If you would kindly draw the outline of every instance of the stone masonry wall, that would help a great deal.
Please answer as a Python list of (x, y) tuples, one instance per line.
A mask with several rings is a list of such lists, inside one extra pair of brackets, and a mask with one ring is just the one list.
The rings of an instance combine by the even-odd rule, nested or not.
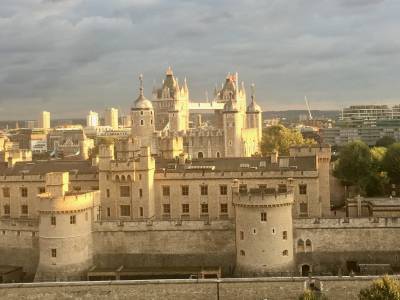
[(225, 273), (232, 273), (235, 262), (235, 240), (233, 223), (229, 221), (213, 221), (208, 224), (204, 221), (184, 221), (180, 223), (176, 221), (130, 222), (107, 222), (95, 223), (93, 237), (94, 263), (97, 267), (106, 268), (117, 268), (122, 265), (129, 268), (148, 267), (161, 268), (159, 267), (222, 266)]
[[(165, 280), (143, 281), (114, 281), (92, 282), (70, 282), (22, 284), (6, 284), (0, 285), (0, 298), (12, 300), (28, 299), (32, 300), (63, 299), (119, 299), (154, 300), (158, 299), (173, 300), (261, 300), (265, 299), (272, 300), (296, 300), (308, 284), (308, 278), (268, 278), (244, 279), (198, 280)], [(356, 300), (360, 289), (369, 286), (376, 277), (321, 277), (316, 279), (322, 283), (323, 294), (330, 300), (341, 299)]]

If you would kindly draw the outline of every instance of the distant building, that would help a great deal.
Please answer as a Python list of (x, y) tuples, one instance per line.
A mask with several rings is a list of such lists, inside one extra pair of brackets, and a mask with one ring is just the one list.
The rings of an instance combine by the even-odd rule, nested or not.
[(337, 125), (347, 127), (372, 126), (376, 126), (377, 120), (385, 120), (400, 119), (400, 107), (399, 105), (391, 107), (387, 105), (358, 105), (352, 106), (343, 109), (341, 114)]
[(39, 128), (47, 129), (51, 128), (50, 123), (50, 112), (46, 111), (43, 111), (40, 116), (39, 121)]
[(118, 109), (114, 108), (107, 108), (105, 111), (105, 117), (104, 115), (105, 121), (105, 125), (108, 126), (112, 127), (114, 129), (118, 129)]
[(36, 127), (36, 121), (34, 120), (29, 120), (25, 121), (25, 128), (30, 129), (32, 129)]
[(86, 121), (86, 122), (87, 127), (95, 127), (99, 126), (99, 116), (97, 112), (92, 111), (91, 110), (87, 116)]

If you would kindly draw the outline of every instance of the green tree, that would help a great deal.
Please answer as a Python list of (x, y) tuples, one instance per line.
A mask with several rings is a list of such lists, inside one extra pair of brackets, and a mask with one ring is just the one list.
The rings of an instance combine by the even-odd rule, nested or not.
[(287, 128), (282, 125), (276, 125), (268, 127), (264, 130), (261, 143), (261, 151), (264, 156), (274, 151), (277, 151), (281, 154), (289, 154), (289, 148), (294, 145), (310, 144), (313, 143), (311, 140), (305, 140), (301, 134), (298, 130), (292, 129)]
[(342, 181), (346, 185), (352, 185), (356, 187), (359, 192), (363, 192), (365, 186), (366, 180), (370, 175), (372, 164), (372, 159), (369, 147), (361, 141), (357, 141), (346, 144), (341, 150), (339, 154), (339, 159), (337, 160), (334, 172), (334, 175)]
[(371, 286), (367, 288), (361, 290), (359, 294), (359, 299), (362, 300), (400, 300), (400, 282), (393, 278), (386, 276), (373, 282)]
[(378, 147), (386, 147), (386, 148), (391, 145), (395, 143), (396, 141), (393, 137), (387, 136), (383, 136), (383, 137), (377, 140), (376, 145)]
[(309, 289), (307, 289), (301, 296), (300, 294), (299, 300), (325, 300), (328, 298), (321, 293), (322, 292), (313, 291)]
[(385, 156), (382, 163), (383, 165), (383, 169), (386, 171), (389, 178), (392, 183), (399, 184), (400, 182), (400, 143), (394, 143), (388, 148)]

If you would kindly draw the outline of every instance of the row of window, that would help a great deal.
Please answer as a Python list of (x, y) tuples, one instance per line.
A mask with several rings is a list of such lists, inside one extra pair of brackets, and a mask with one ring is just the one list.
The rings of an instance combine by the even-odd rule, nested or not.
[[(288, 238), (288, 232), (286, 231), (282, 231), (282, 238), (283, 240), (287, 240)], [(240, 240), (244, 240), (245, 239), (245, 235), (244, 231), (240, 231), (239, 234), (239, 236)], [(276, 229), (272, 228), (272, 234), (275, 234), (275, 230)], [(253, 234), (256, 234), (256, 229), (253, 229)]]
[[(289, 255), (289, 251), (287, 250), (283, 250), (282, 252), (282, 256), (288, 256)], [(245, 256), (246, 254), (244, 250), (240, 250), (240, 254), (241, 256)]]
[[(10, 188), (8, 187), (4, 187), (3, 186), (2, 191), (3, 198), (10, 198)], [(26, 187), (20, 187), (20, 196), (24, 198), (28, 197), (28, 188)], [(37, 194), (40, 194), (45, 193), (45, 187), (38, 187), (37, 190)], [(80, 191), (82, 187), (78, 186), (74, 186), (73, 189), (75, 191)], [(94, 186), (90, 188), (93, 190), (97, 190), (99, 189), (98, 186)]]
[[(299, 194), (302, 195), (306, 195), (307, 193), (307, 185), (305, 184), (299, 184)], [(189, 194), (189, 187), (188, 185), (184, 185), (182, 186), (181, 187), (181, 195), (186, 196), (190, 195)], [(164, 185), (163, 187), (162, 185), (162, 190), (163, 196), (170, 196), (170, 186), (168, 186)], [(227, 195), (228, 193), (228, 186), (226, 185), (220, 185), (220, 195)], [(287, 191), (287, 185), (285, 184), (279, 184), (278, 187), (278, 193), (286, 193)], [(201, 185), (200, 188), (200, 194), (203, 195), (208, 195), (208, 185)], [(246, 192), (247, 190), (247, 184), (240, 184), (239, 187), (239, 191), (242, 192)], [(263, 189), (267, 189), (267, 185), (259, 185), (259, 188)]]
[[(131, 206), (129, 205), (120, 205), (120, 215), (124, 217), (130, 217), (131, 215)], [(162, 206), (163, 214), (169, 215), (171, 212), (171, 208), (170, 204), (163, 204)], [(228, 214), (228, 204), (224, 203), (220, 203), (220, 213), (223, 214)], [(202, 214), (208, 214), (209, 212), (209, 208), (208, 204), (204, 203), (200, 206), (201, 215)], [(189, 214), (190, 212), (190, 205), (188, 204), (182, 204), (181, 209), (182, 214)], [(139, 206), (139, 216), (143, 218), (143, 208)], [(111, 215), (111, 208), (107, 208), (107, 216), (110, 217)]]
[[(28, 215), (28, 205), (21, 205), (20, 210), (21, 214), (24, 215)], [(10, 206), (9, 204), (5, 204), (3, 207), (3, 214), (6, 215), (10, 215)]]

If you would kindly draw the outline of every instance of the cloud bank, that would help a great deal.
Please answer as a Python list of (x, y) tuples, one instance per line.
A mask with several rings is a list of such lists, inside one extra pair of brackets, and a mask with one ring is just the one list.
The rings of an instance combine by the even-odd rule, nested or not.
[(253, 0), (205, 1), (181, 0), (1, 0), (0, 8), (0, 119), (12, 119), (35, 118), (39, 111), (46, 109), (51, 111), (54, 117), (83, 117), (91, 108), (100, 112), (107, 106), (115, 106), (126, 112), (136, 96), (139, 72), (144, 74), (146, 94), (149, 98), (154, 84), (160, 85), (166, 68), (171, 65), (179, 78), (188, 77), (192, 100), (203, 100), (206, 90), (210, 96), (216, 83), (220, 85), (228, 72), (237, 72), (248, 87), (253, 81), (256, 85), (257, 97), (264, 110), (291, 109), (304, 108), (303, 97), (307, 94), (313, 109), (335, 109), (356, 103), (400, 103), (398, 79), (400, 74), (400, 21), (398, 17), (400, 2), (396, 0), (282, 0), (257, 1)]

